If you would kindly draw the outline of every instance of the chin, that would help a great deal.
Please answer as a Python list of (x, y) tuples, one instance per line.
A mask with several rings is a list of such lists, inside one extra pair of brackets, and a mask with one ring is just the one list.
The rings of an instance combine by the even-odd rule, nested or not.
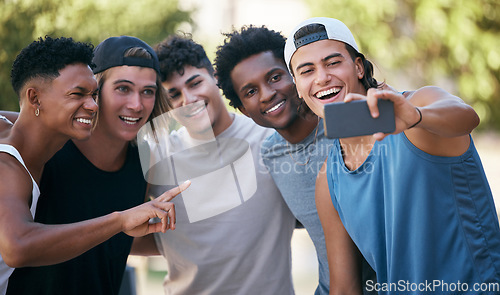
[(84, 134), (73, 136), (72, 135), (72, 139), (79, 140), (79, 141), (83, 141), (87, 140), (91, 137), (91, 133), (87, 133), (89, 134)]

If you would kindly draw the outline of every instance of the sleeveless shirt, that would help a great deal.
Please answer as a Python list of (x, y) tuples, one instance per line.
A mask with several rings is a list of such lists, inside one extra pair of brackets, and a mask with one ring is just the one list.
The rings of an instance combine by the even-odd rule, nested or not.
[(472, 139), (468, 150), (459, 157), (441, 157), (428, 154), (417, 148), (402, 133), (386, 137), (383, 141), (375, 143), (363, 165), (353, 171), (348, 170), (343, 161), (341, 148), (337, 139), (328, 159), (328, 181), (332, 201), (348, 233), (363, 255), (376, 272), (381, 294), (399, 293), (404, 294), (456, 294), (458, 286), (472, 294), (483, 294), (474, 288), (481, 283), (500, 283), (500, 231), (492, 194)]
[[(20, 154), (14, 146), (4, 144), (0, 144), (0, 152), (6, 153), (11, 155), (17, 159), (24, 167), (30, 176), (32, 181), (32, 202), (30, 208), (31, 213), (34, 218), (36, 208), (40, 192), (39, 188), (37, 184), (31, 175), (26, 166)], [(14, 269), (6, 265), (1, 256), (0, 257), (0, 294), (5, 294), (6, 292), (8, 280)]]

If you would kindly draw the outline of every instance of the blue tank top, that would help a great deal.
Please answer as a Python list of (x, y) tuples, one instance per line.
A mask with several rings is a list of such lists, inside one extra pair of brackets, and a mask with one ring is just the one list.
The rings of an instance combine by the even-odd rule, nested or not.
[[(456, 157), (442, 157), (430, 155), (418, 149), (402, 134), (387, 136), (383, 141), (375, 143), (366, 160), (357, 170), (349, 171), (344, 164), (338, 139), (328, 156), (328, 182), (332, 201), (348, 233), (367, 261), (377, 273), (377, 284), (372, 286), (382, 294), (461, 294), (459, 288), (471, 294), (498, 294), (500, 281), (500, 231), (493, 198), (478, 154), (471, 139), (470, 147), (463, 155)], [(487, 288), (480, 283), (494, 283)]]

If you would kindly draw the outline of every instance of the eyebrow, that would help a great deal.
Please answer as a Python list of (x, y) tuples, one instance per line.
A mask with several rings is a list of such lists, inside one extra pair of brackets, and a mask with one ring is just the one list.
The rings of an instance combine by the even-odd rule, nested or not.
[(98, 89), (96, 88), (92, 90), (89, 90), (88, 88), (81, 86), (76, 86), (72, 89), (74, 90), (78, 90), (82, 92), (82, 93), (89, 94), (97, 93)]
[(336, 53), (332, 54), (322, 59), (323, 62), (328, 60), (332, 58), (339, 57), (340, 57), (344, 56), (340, 53)]
[[(340, 56), (341, 58), (342, 54), (340, 53), (335, 53), (331, 54), (320, 60), (323, 62), (324, 62), (332, 58), (338, 57)], [(296, 71), (303, 67), (308, 66), (310, 66), (314, 64), (311, 62), (307, 62), (302, 64), (301, 64), (296, 67)]]
[[(280, 68), (278, 67), (274, 68), (273, 68), (267, 72), (266, 73), (265, 75), (266, 77), (271, 75), (274, 72), (280, 70)], [(253, 85), (252, 83), (248, 83), (241, 87), (241, 89), (239, 91), (241, 92), (247, 89), (252, 87)]]
[[(186, 85), (193, 81), (195, 79), (201, 76), (198, 74), (196, 74), (192, 76), (186, 80), (184, 84)], [(178, 91), (178, 89), (174, 87), (172, 88), (167, 89), (168, 94), (174, 93), (174, 92)]]
[(126, 83), (133, 84), (134, 86), (134, 83), (132, 81), (124, 79), (119, 79), (121, 80), (117, 80), (113, 82), (113, 84)]
[(198, 74), (196, 74), (190, 77), (190, 78), (186, 80), (184, 84), (188, 84), (194, 80), (195, 79), (199, 77), (200, 75)]
[[(124, 79), (119, 79), (121, 80), (117, 80), (112, 83), (115, 85), (121, 83), (128, 83), (134, 85), (136, 84), (132, 82), (132, 81)], [(151, 84), (153, 85), (149, 85), (143, 86), (146, 88), (152, 88), (156, 89), (159, 87), (155, 84)]]

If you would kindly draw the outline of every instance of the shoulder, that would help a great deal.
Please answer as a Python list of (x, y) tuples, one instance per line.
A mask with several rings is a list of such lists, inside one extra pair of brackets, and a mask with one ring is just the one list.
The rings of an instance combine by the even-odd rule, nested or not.
[(277, 152), (277, 150), (285, 149), (286, 145), (286, 141), (285, 140), (278, 132), (274, 131), (273, 133), (264, 139), (261, 145), (261, 154), (266, 157), (271, 155), (272, 154)]
[(32, 182), (31, 178), (26, 170), (22, 164), (13, 156), (9, 154), (4, 152), (0, 152), (0, 183), (5, 184), (0, 186), (0, 198), (4, 199), (7, 196), (12, 195), (16, 196), (25, 197), (27, 201), (31, 198), (32, 186)]

